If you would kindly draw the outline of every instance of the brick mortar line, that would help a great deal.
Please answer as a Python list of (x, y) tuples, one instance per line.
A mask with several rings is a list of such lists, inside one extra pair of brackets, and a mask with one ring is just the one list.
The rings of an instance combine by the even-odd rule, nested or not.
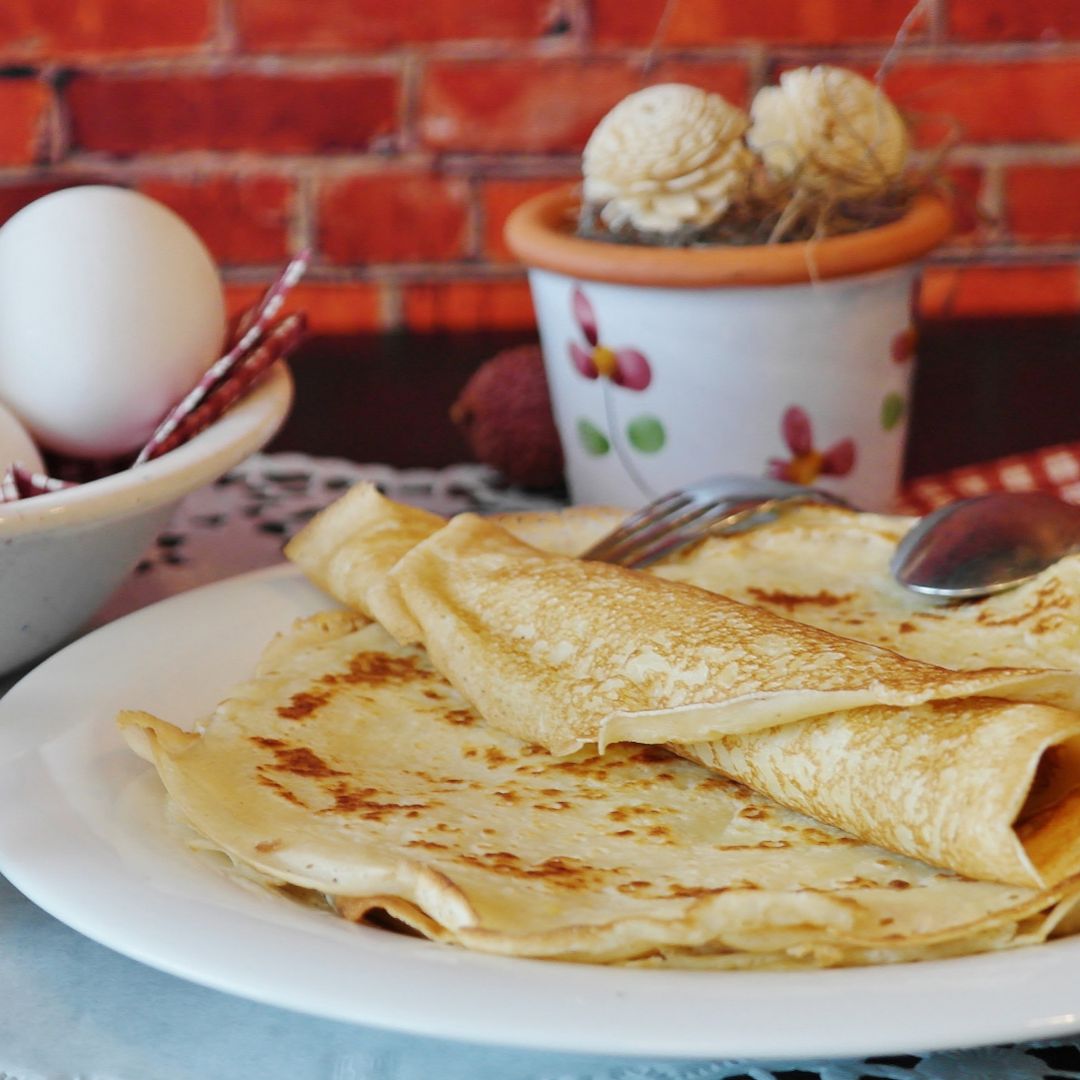
[(237, 26), (234, 0), (217, 0), (214, 10), (213, 19), (213, 28), (209, 44), (212, 48), (224, 53), (233, 53), (238, 50), (239, 36)]
[(571, 34), (561, 35), (540, 35), (529, 38), (490, 38), (449, 41), (420, 41), (404, 42), (397, 47), (415, 51), (427, 59), (435, 61), (488, 61), (501, 58), (509, 52), (538, 59), (574, 59), (594, 55), (593, 48)]
[(434, 151), (419, 149), (398, 153), (359, 153), (328, 156), (315, 154), (272, 154), (255, 151), (187, 151), (122, 159), (95, 152), (74, 151), (49, 166), (46, 174), (42, 165), (0, 166), (0, 182), (25, 180), (32, 181), (53, 177), (75, 179), (88, 175), (108, 175), (122, 179), (151, 174), (166, 176), (235, 175), (241, 178), (263, 174), (294, 178), (307, 171), (331, 178), (384, 174), (397, 172), (488, 179), (532, 179), (573, 180), (580, 177), (580, 155), (525, 156), (509, 155), (504, 159), (487, 154), (468, 155), (462, 154), (442, 155)]
[[(750, 64), (761, 51), (769, 52), (769, 45), (758, 41), (749, 40), (718, 45), (667, 45), (656, 54), (656, 68), (668, 63), (695, 62), (740, 63)], [(581, 58), (585, 60), (639, 67), (643, 66), (651, 54), (647, 46), (600, 45), (589, 49)]]
[[(293, 73), (394, 68), (410, 55), (438, 63), (485, 63), (504, 60), (572, 60), (641, 65), (650, 53), (646, 45), (582, 45), (568, 38), (565, 44), (557, 39), (489, 39), (466, 42), (406, 42), (390, 47), (377, 46), (302, 51), (242, 50), (237, 41), (236, 32), (224, 9), (207, 42), (176, 48), (162, 46), (167, 51), (127, 55), (87, 52), (55, 57), (0, 55), (0, 64), (16, 64), (34, 69), (50, 65), (109, 74), (138, 74), (163, 71), (200, 72), (226, 67), (246, 71), (267, 68)], [(891, 42), (812, 43), (776, 42), (749, 39), (716, 45), (704, 44), (667, 45), (659, 51), (659, 63), (684, 61), (752, 63), (761, 51), (771, 63), (844, 61), (853, 64), (876, 63), (888, 52)], [(921, 64), (936, 62), (1011, 62), (1070, 60), (1080, 57), (1080, 40), (992, 42), (937, 41), (926, 35), (911, 40), (899, 56), (898, 67), (910, 60)]]
[(971, 250), (953, 247), (942, 249), (928, 258), (926, 266), (931, 269), (972, 269), (1073, 266), (1080, 275), (1080, 267), (1075, 266), (1080, 257), (1080, 243), (1070, 244), (1048, 245), (1044, 248), (1016, 247), (1001, 245)]
[(315, 171), (329, 177), (356, 175), (378, 175), (398, 170), (423, 175), (434, 172), (437, 156), (431, 152), (418, 151), (404, 154), (364, 153), (329, 156), (314, 154), (275, 154), (256, 151), (198, 151), (147, 155), (135, 158), (119, 158), (94, 152), (74, 151), (49, 167), (47, 177), (40, 165), (0, 167), (0, 182), (9, 179), (78, 178), (89, 174), (98, 175), (106, 174), (120, 178), (138, 177), (145, 174), (168, 176), (235, 175), (242, 178), (259, 175), (275, 175), (294, 178), (305, 172)]
[(569, 17), (572, 25), (571, 35), (582, 48), (588, 49), (592, 48), (595, 31), (592, 1), (588, 0), (556, 0), (549, 10), (553, 11), (557, 9)]
[(753, 101), (754, 97), (759, 90), (770, 82), (770, 62), (768, 53), (764, 45), (758, 45), (747, 61), (748, 74), (747, 97), (748, 106)]
[[(465, 282), (484, 284), (516, 284), (525, 282), (525, 269), (516, 264), (474, 263), (462, 261), (430, 263), (359, 263), (342, 266), (323, 264), (315, 261), (303, 279), (306, 285), (331, 285), (377, 283), (403, 285), (437, 284), (441, 285)], [(265, 280), (266, 274), (280, 268), (279, 263), (244, 263), (222, 267), (222, 276), (228, 284), (252, 284)]]
[[(228, 173), (236, 176), (265, 175), (296, 176), (308, 170), (330, 177), (383, 174), (396, 171), (448, 175), (497, 180), (565, 179), (571, 181), (580, 178), (580, 155), (575, 153), (510, 153), (498, 155), (487, 152), (443, 152), (418, 148), (396, 153), (364, 152), (333, 154), (278, 154), (260, 151), (220, 151), (204, 150), (149, 154), (133, 158), (118, 158), (105, 153), (73, 150), (53, 162), (0, 167), (0, 183), (7, 181), (76, 178), (90, 174), (104, 174), (122, 178), (153, 174), (173, 176)], [(1014, 168), (1027, 166), (1074, 167), (1080, 164), (1080, 139), (1072, 144), (961, 144), (948, 151), (945, 166)], [(912, 155), (913, 165), (924, 164), (934, 158), (933, 150), (919, 150)]]
[[(514, 263), (454, 262), (394, 264), (386, 263), (332, 265), (315, 262), (303, 280), (306, 285), (333, 286), (351, 284), (445, 285), (461, 282), (480, 284), (522, 284), (526, 281), (524, 268)], [(947, 247), (929, 257), (924, 265), (929, 270), (952, 269), (968, 270), (1004, 268), (1008, 269), (1074, 267), (1080, 275), (1080, 242), (1034, 248), (997, 245), (990, 248), (974, 250), (957, 247)], [(227, 284), (244, 285), (263, 282), (266, 275), (281, 268), (278, 262), (228, 264), (221, 269)]]
[[(105, 75), (186, 74), (218, 74), (224, 69), (243, 73), (271, 71), (295, 75), (396, 70), (410, 57), (425, 62), (460, 64), (534, 60), (592, 62), (641, 66), (650, 54), (646, 47), (617, 45), (585, 47), (572, 43), (553, 48), (550, 40), (498, 40), (461, 44), (410, 42), (391, 48), (298, 52), (240, 51), (231, 25), (216, 30), (211, 40), (189, 52), (171, 52), (149, 55), (76, 54), (57, 58), (13, 57), (9, 60), (34, 69), (50, 66)], [(851, 64), (875, 64), (887, 53), (890, 42), (871, 42), (808, 44), (749, 40), (718, 45), (670, 45), (659, 51), (659, 64), (686, 62), (742, 63), (752, 67), (762, 53), (769, 64), (844, 62)], [(1080, 59), (1080, 40), (1045, 42), (937, 42), (923, 36), (906, 45), (896, 64), (901, 69), (908, 60), (920, 65), (947, 62), (975, 64), (1066, 61)]]
[[(915, 66), (932, 66), (943, 63), (976, 64), (991, 63), (1005, 65), (1024, 62), (1074, 61), (1080, 58), (1080, 41), (1040, 42), (986, 42), (972, 43), (946, 42), (938, 44), (920, 40), (910, 44), (901, 51), (893, 69), (902, 71), (909, 60)], [(772, 61), (783, 64), (842, 63), (852, 65), (865, 65), (880, 62), (889, 45), (866, 43), (848, 45), (832, 44), (822, 46), (765, 44)]]
[(400, 121), (398, 131), (399, 149), (408, 152), (416, 149), (420, 146), (419, 123), (421, 111), (421, 94), (423, 74), (422, 67), (414, 54), (409, 54), (402, 62), (398, 95), (398, 106)]
[[(283, 267), (283, 260), (278, 260), (263, 262), (226, 263), (220, 262), (217, 265), (220, 276), (225, 285), (231, 287), (264, 287), (277, 278)], [(334, 284), (348, 284), (346, 280)], [(311, 284), (305, 276), (305, 284)]]
[(1007, 235), (1007, 207), (1005, 173), (999, 162), (992, 162), (985, 169), (976, 202), (979, 212), (985, 215), (987, 220), (981, 224), (985, 232), (980, 250), (984, 250), (1005, 242)]
[(407, 325), (405, 313), (404, 293), (400, 285), (390, 282), (385, 282), (380, 284), (378, 295), (378, 318), (380, 327), (385, 330), (392, 331), (405, 329)]
[(949, 39), (949, 23), (948, 0), (931, 0), (929, 7), (929, 15), (927, 19), (927, 37), (932, 45), (939, 46)]
[(401, 55), (384, 53), (368, 56), (351, 55), (303, 57), (285, 55), (216, 53), (168, 57), (130, 58), (111, 58), (87, 62), (77, 57), (31, 65), (43, 69), (47, 67), (82, 76), (98, 76), (110, 78), (130, 77), (134, 78), (167, 76), (186, 77), (208, 76), (215, 77), (232, 74), (286, 77), (321, 77), (346, 74), (399, 74)]
[(155, 63), (166, 61), (184, 62), (200, 60), (209, 61), (230, 54), (219, 40), (216, 24), (210, 27), (209, 36), (202, 41), (177, 44), (164, 44), (144, 47), (126, 52), (117, 49), (61, 48), (51, 51), (32, 49), (21, 52), (15, 49), (5, 52), (0, 44), (0, 69), (25, 68), (31, 71), (47, 66), (71, 67), (84, 65), (92, 67), (115, 64)]
[(69, 150), (70, 142), (69, 134), (70, 126), (66, 105), (62, 95), (55, 84), (50, 82), (48, 88), (48, 106), (38, 122), (38, 135), (34, 155), (35, 159), (52, 165), (63, 159)]
[(946, 163), (957, 164), (996, 165), (1006, 167), (1025, 165), (1057, 165), (1068, 166), (1080, 163), (1080, 135), (1076, 142), (1067, 144), (1031, 143), (961, 144), (949, 152)]
[[(422, 42), (403, 43), (393, 48), (356, 49), (351, 51), (267, 52), (240, 51), (224, 33), (190, 51), (159, 53), (148, 55), (79, 54), (45, 58), (28, 56), (17, 61), (34, 71), (50, 66), (85, 74), (112, 76), (186, 75), (271, 72), (296, 76), (375, 71), (396, 71), (411, 59), (434, 63), (457, 64), (534, 61), (601, 62), (615, 64), (641, 64), (646, 51), (634, 48), (607, 55), (573, 45), (553, 50), (547, 42), (496, 41), (454, 52)], [(709, 62), (729, 58), (737, 63), (756, 47), (752, 46), (695, 48), (690, 59)], [(664, 59), (685, 60), (681, 51), (662, 54)]]
[(484, 199), (480, 179), (474, 176), (470, 176), (463, 178), (467, 188), (466, 218), (463, 243), (466, 259), (485, 265), (485, 247), (484, 243), (487, 227), (487, 207)]
[(581, 179), (581, 155), (577, 153), (554, 153), (549, 155), (508, 154), (504, 156), (481, 152), (474, 153), (452, 152), (439, 155), (439, 166), (441, 171), (447, 174), (472, 176), (483, 179)]
[(290, 211), (286, 227), (286, 242), (288, 251), (294, 254), (305, 248), (315, 251), (319, 237), (319, 182), (317, 177), (308, 172), (302, 172), (295, 177)]
[[(213, 29), (209, 40), (196, 44), (126, 54), (111, 52), (77, 51), (53, 56), (0, 54), (0, 64), (16, 64), (33, 69), (48, 63), (109, 73), (138, 73), (170, 68), (180, 71), (222, 67), (224, 63), (241, 69), (268, 64), (291, 70), (393, 65), (410, 55), (438, 64), (490, 63), (506, 60), (566, 61), (616, 63), (640, 65), (648, 56), (648, 48), (636, 45), (591, 47), (568, 38), (490, 39), (465, 42), (403, 42), (388, 46), (378, 45), (301, 50), (254, 50), (241, 47), (233, 27), (227, 23)], [(714, 45), (707, 44), (665, 47), (659, 54), (661, 62), (685, 60), (740, 62), (760, 49), (771, 47), (766, 43), (748, 41)]]

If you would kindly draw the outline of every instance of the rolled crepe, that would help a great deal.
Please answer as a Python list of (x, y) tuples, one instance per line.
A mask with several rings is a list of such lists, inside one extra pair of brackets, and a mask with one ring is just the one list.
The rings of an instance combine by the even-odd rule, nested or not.
[(1080, 788), (1080, 674), (1024, 667), (953, 671), (829, 633), (682, 583), (539, 551), (490, 521), (463, 514), (449, 523), (390, 502), (368, 487), (356, 489), (314, 521), (287, 547), (287, 554), (332, 595), (380, 622), (402, 644), (423, 644), (436, 668), (493, 726), (557, 754), (624, 741), (667, 745), (784, 803), (873, 843), (973, 877), (1041, 887), (1080, 870), (1080, 800), (1072, 794)]

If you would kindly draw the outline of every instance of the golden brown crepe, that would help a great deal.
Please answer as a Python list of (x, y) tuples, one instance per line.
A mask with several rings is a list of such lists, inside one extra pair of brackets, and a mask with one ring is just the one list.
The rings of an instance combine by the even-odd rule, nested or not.
[(121, 714), (120, 725), (133, 746), (155, 764), (174, 807), (195, 831), (200, 846), (222, 851), (251, 877), (326, 897), (348, 919), (382, 913), (426, 936), (484, 952), (579, 961), (763, 969), (902, 961), (998, 949), (1041, 941), (1071, 915), (1080, 885), (1075, 878), (1044, 890), (972, 881), (866, 844), (778, 806), (766, 797), (657, 748), (626, 744), (559, 757), (484, 726), (469, 705), (434, 671), (421, 649), (400, 645), (360, 615), (336, 611), (307, 619), (268, 647), (254, 679), (236, 688), (196, 734), (137, 711)]
[(386, 500), (371, 487), (355, 489), (308, 526), (286, 551), (312, 578), (339, 599), (375, 618), (400, 642), (424, 644), (436, 668), (496, 727), (564, 755), (590, 743), (662, 743), (763, 791), (786, 805), (896, 851), (976, 877), (1028, 885), (1053, 883), (1080, 870), (1080, 801), (1069, 795), (1080, 786), (1080, 727), (1077, 673), (1029, 668), (955, 671), (901, 657), (681, 583), (537, 551), (490, 522), (465, 514), (447, 524)]

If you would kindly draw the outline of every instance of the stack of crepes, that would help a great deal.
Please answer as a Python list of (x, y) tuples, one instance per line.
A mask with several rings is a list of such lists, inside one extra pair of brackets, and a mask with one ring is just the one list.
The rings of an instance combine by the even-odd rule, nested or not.
[(254, 679), (238, 688), (196, 734), (135, 711), (119, 718), (131, 744), (155, 763), (173, 804), (201, 840), (267, 883), (308, 890), (349, 919), (382, 918), (430, 937), (489, 952), (580, 961), (762, 968), (870, 963), (946, 956), (1031, 943), (1072, 930), (1080, 887), (1080, 713), (1080, 572), (1070, 559), (1015, 594), (957, 608), (933, 608), (890, 584), (886, 559), (909, 521), (810, 507), (740, 536), (717, 538), (648, 574), (574, 558), (616, 520), (611, 512), (583, 511), (489, 519), (464, 514), (450, 521), (389, 501), (364, 485), (318, 516), (286, 549), (310, 579), (347, 608), (306, 620), (271, 644)]

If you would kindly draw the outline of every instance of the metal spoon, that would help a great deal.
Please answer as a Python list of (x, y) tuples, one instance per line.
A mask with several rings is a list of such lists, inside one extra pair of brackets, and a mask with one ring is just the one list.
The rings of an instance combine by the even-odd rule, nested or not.
[(919, 593), (943, 598), (970, 599), (999, 593), (1022, 585), (1069, 553), (1080, 549), (1080, 506), (1071, 505), (1045, 493), (1007, 493), (1001, 492), (958, 501), (940, 508), (923, 517), (900, 541), (889, 565), (898, 583)]

